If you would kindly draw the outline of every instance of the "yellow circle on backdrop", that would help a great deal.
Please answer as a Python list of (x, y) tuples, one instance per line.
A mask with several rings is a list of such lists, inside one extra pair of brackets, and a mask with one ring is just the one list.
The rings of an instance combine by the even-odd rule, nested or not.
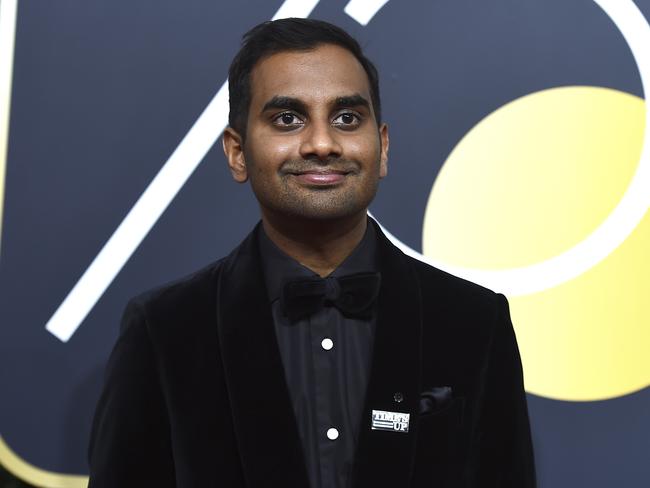
[[(595, 87), (562, 87), (529, 94), (498, 109), (473, 128), (451, 153), (435, 181), (426, 209), (423, 232), (423, 254), (450, 265), (483, 269), (506, 269), (533, 264), (551, 258), (581, 241), (605, 219), (624, 194), (639, 161), (645, 129), (645, 104), (641, 98), (615, 90)], [(650, 217), (649, 213), (621, 246), (586, 273), (556, 287), (535, 294), (509, 298), (524, 367), (527, 391), (554, 399), (585, 401), (617, 397), (650, 385)]]

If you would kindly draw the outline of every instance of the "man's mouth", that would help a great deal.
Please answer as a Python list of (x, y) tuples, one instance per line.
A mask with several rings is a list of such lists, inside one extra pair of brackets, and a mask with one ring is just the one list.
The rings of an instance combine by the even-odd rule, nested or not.
[(333, 170), (327, 169), (329, 170), (310, 170), (290, 173), (301, 183), (312, 185), (328, 186), (341, 183), (350, 172), (348, 171)]

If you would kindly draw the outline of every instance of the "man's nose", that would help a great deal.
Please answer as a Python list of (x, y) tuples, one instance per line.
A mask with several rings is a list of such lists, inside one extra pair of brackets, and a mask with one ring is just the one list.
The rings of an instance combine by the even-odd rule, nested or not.
[(335, 129), (327, 122), (312, 122), (303, 133), (304, 138), (301, 144), (300, 151), (302, 158), (307, 159), (314, 158), (323, 160), (335, 157), (340, 157), (342, 153), (342, 148), (339, 142)]

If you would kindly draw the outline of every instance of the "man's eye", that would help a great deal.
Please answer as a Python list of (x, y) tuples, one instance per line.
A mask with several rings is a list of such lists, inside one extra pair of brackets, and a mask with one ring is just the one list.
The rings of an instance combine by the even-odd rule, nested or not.
[(286, 112), (279, 115), (273, 119), (273, 123), (280, 126), (293, 126), (302, 124), (302, 122), (294, 113)]
[(361, 120), (359, 116), (350, 112), (346, 112), (339, 115), (334, 119), (333, 124), (337, 126), (350, 127), (354, 127), (360, 124)]

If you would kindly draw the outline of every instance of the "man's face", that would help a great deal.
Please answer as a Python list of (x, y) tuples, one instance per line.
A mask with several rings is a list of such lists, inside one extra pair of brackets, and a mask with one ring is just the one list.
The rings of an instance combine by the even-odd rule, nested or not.
[(249, 180), (265, 216), (298, 217), (312, 219), (338, 219), (365, 213), (376, 192), (379, 179), (385, 176), (387, 171), (388, 132), (385, 124), (378, 128), (371, 102), (368, 78), (361, 65), (349, 51), (334, 45), (322, 45), (311, 51), (278, 53), (261, 60), (251, 72), (251, 98), (245, 142), (230, 128), (224, 135), (224, 145), (233, 177), (240, 182)]

